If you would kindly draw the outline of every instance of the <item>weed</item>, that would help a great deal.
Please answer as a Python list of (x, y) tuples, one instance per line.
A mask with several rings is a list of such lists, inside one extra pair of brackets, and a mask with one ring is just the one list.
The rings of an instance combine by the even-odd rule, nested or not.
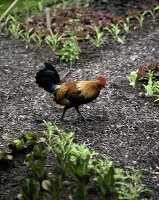
[(92, 28), (95, 34), (93, 39), (92, 37), (90, 40), (90, 41), (95, 47), (99, 48), (104, 42), (105, 37), (104, 32), (100, 32), (100, 28), (96, 26), (94, 27), (92, 27)]
[(64, 35), (59, 35), (58, 33), (54, 34), (51, 30), (50, 33), (50, 34), (45, 37), (45, 39), (46, 43), (47, 43), (53, 52), (55, 52), (55, 51), (57, 48), (63, 36)]

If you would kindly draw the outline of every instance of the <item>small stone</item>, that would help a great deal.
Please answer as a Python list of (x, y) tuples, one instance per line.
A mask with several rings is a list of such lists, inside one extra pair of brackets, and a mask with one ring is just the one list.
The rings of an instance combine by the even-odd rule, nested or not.
[(129, 57), (131, 58), (130, 59), (133, 61), (135, 61), (138, 57), (138, 55), (133, 55)]

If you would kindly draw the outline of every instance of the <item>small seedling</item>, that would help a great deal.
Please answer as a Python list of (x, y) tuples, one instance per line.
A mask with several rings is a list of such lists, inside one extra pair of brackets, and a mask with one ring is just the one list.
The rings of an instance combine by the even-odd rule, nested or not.
[(117, 191), (115, 189), (115, 177), (114, 179), (115, 173), (115, 169), (112, 163), (113, 162), (108, 162), (100, 161), (99, 163), (95, 165), (94, 170), (95, 168), (96, 177), (95, 175), (94, 181), (97, 182), (100, 188), (102, 195), (103, 196), (106, 198), (107, 197), (113, 196), (117, 196)]
[(20, 23), (18, 23), (15, 17), (10, 15), (9, 14), (8, 18), (7, 18), (5, 23), (7, 24), (9, 21), (10, 24), (8, 28), (9, 32), (17, 39), (21, 36), (22, 30), (20, 30)]
[(65, 174), (67, 170), (68, 166), (68, 163), (70, 158), (73, 141), (74, 137), (74, 133), (72, 132), (71, 132), (67, 134), (65, 133), (61, 130), (57, 128), (58, 127), (54, 125), (54, 126), (50, 123), (46, 123), (47, 127), (47, 129), (44, 133), (48, 140), (48, 150), (53, 152), (54, 155), (57, 160), (60, 167), (61, 174)]
[(147, 11), (145, 11), (138, 16), (136, 16), (136, 18), (139, 22), (139, 27), (142, 28), (143, 27), (143, 23), (145, 19), (145, 15), (149, 12)]
[(148, 96), (152, 96), (150, 97), (154, 96), (157, 96), (157, 100), (159, 96), (159, 81), (153, 81), (153, 71), (148, 70), (150, 71), (147, 73), (148, 83), (147, 85), (144, 85), (145, 91), (146, 89), (146, 95)]
[(40, 197), (40, 185), (39, 181), (35, 180), (37, 179), (32, 178), (30, 179), (26, 179), (23, 183), (21, 187), (20, 194), (18, 194), (17, 198), (20, 200), (38, 200)]
[(50, 199), (56, 200), (60, 200), (61, 198), (62, 182), (62, 176), (58, 174), (56, 175), (55, 175), (49, 179), (42, 181), (42, 188), (47, 191), (48, 194), (49, 192), (50, 198), (48, 199), (52, 200)]
[(118, 193), (118, 199), (121, 199), (126, 200), (124, 199), (130, 200), (134, 200), (138, 199), (143, 195), (146, 193), (150, 193), (151, 191), (150, 189), (146, 188), (145, 184), (142, 183), (143, 176), (141, 171), (140, 170), (136, 170), (133, 168), (128, 167), (126, 170), (116, 168), (115, 171), (115, 180), (116, 186)]
[(38, 45), (39, 48), (41, 46), (43, 42), (42, 35), (40, 32), (35, 32), (32, 36), (33, 41)]
[(135, 71), (132, 71), (129, 78), (128, 77), (130, 84), (129, 82), (130, 87), (131, 85), (134, 89), (136, 84), (137, 78), (138, 74), (137, 76), (138, 71), (139, 70)]
[(90, 41), (95, 47), (99, 48), (104, 42), (105, 37), (104, 32), (101, 32), (99, 27), (96, 26), (91, 28), (93, 29), (95, 35), (94, 36), (94, 37), (90, 39)]
[(125, 22), (121, 25), (126, 33), (127, 35), (130, 31), (130, 17), (127, 17), (126, 20), (126, 22)]
[(0, 164), (2, 161), (2, 163), (10, 161), (13, 159), (13, 156), (7, 153), (4, 149), (0, 148)]
[(24, 133), (26, 134), (21, 134), (18, 138), (23, 141), (24, 141), (26, 147), (33, 146), (37, 143), (38, 137), (39, 136), (35, 133)]
[(33, 35), (34, 37), (33, 28), (29, 29), (26, 29), (21, 32), (21, 36), (27, 44), (26, 47), (27, 48), (28, 48), (30, 43), (31, 43), (32, 40), (33, 42)]
[(37, 142), (38, 137), (37, 134), (33, 133), (27, 133), (23, 134), (20, 134), (18, 137), (18, 139), (11, 141), (8, 145), (8, 147), (14, 151), (19, 151), (27, 148), (28, 147), (34, 146)]
[(158, 17), (159, 13), (158, 14), (159, 8), (159, 6), (155, 6), (152, 10), (148, 10), (148, 14), (149, 12), (150, 14), (153, 18), (154, 20)]
[(63, 36), (64, 35), (59, 35), (58, 33), (54, 34), (51, 30), (50, 33), (50, 34), (45, 37), (45, 39), (46, 43), (47, 43), (53, 52), (55, 52), (55, 51), (60, 43)]
[(14, 151), (18, 151), (22, 150), (26, 148), (25, 144), (21, 139), (18, 139), (11, 141), (8, 146), (8, 147)]
[(107, 27), (105, 29), (111, 34), (115, 41), (116, 41), (121, 44), (124, 44), (124, 37), (120, 35), (121, 31), (120, 27), (119, 29), (119, 24), (112, 24), (112, 27), (111, 28)]
[(80, 48), (76, 39), (72, 39), (70, 40), (66, 40), (63, 44), (63, 46), (60, 52), (61, 56), (61, 59), (67, 61), (65, 62), (71, 61), (69, 62), (75, 61), (79, 59), (79, 55), (81, 51), (81, 48)]
[(36, 133), (28, 132), (29, 133), (22, 134), (17, 138), (25, 140), (23, 141), (26, 142), (31, 140), (35, 140), (35, 142), (38, 138), (38, 135)]
[(42, 145), (35, 145), (33, 149), (32, 153), (28, 154), (27, 156), (27, 160), (32, 170), (37, 177), (39, 177), (43, 178), (47, 177), (47, 172), (45, 167), (46, 165), (46, 157), (44, 149)]
[(97, 155), (96, 151), (91, 153), (87, 147), (83, 144), (84, 145), (79, 145), (73, 144), (75, 145), (72, 145), (70, 161), (69, 162), (69, 169), (79, 182), (79, 184), (76, 189), (76, 198), (79, 199), (84, 199), (86, 198), (87, 190), (87, 185), (91, 176), (91, 174), (93, 170), (94, 159)]

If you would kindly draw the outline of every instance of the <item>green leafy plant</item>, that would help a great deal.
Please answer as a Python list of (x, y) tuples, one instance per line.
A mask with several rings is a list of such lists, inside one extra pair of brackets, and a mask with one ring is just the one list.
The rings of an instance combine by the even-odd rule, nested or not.
[(30, 132), (26, 132), (28, 133), (24, 133), (18, 136), (19, 139), (23, 139), (24, 141), (25, 142), (33, 140), (37, 141), (36, 140), (38, 139), (38, 135), (36, 133)]
[(65, 62), (71, 61), (69, 62), (75, 61), (79, 59), (79, 55), (81, 51), (80, 45), (79, 47), (76, 37), (75, 39), (75, 37), (69, 40), (65, 40), (63, 44), (63, 46), (60, 52), (61, 56), (61, 59), (67, 61)]
[(115, 196), (113, 197), (117, 196), (117, 191), (115, 189), (115, 177), (114, 179), (115, 173), (115, 169), (112, 163), (113, 162), (109, 162), (99, 161), (95, 166), (94, 168), (95, 170), (96, 175), (94, 179), (95, 182), (97, 182), (100, 188), (102, 195), (102, 196), (106, 197)]
[(130, 31), (130, 18), (132, 17), (127, 17), (125, 22), (121, 25), (126, 33), (127, 35)]
[(144, 85), (145, 91), (146, 89), (146, 95), (148, 96), (152, 96), (150, 97), (155, 96), (156, 96), (158, 101), (159, 99), (159, 81), (154, 81), (153, 78), (153, 71), (149, 70), (148, 74), (147, 72), (148, 84), (146, 85)]
[(51, 179), (49, 179), (42, 181), (42, 185), (43, 189), (45, 189), (49, 194), (51, 198), (50, 199), (50, 200), (54, 199), (52, 200), (59, 200), (63, 199), (61, 198), (62, 182), (62, 176), (60, 174), (56, 174), (58, 175), (54, 175)]
[(136, 84), (137, 79), (137, 75), (138, 69), (137, 71), (133, 71), (130, 73), (130, 77), (128, 78), (130, 83), (129, 82), (130, 87), (131, 85), (134, 89)]
[(94, 159), (97, 155), (96, 151), (91, 153), (85, 144), (81, 145), (76, 145), (75, 143), (72, 147), (71, 152), (71, 156), (69, 162), (69, 169), (79, 182), (79, 184), (76, 189), (76, 198), (79, 199), (84, 199), (86, 198), (87, 190), (87, 185), (91, 176), (91, 174), (93, 170), (93, 166), (95, 161)]
[(117, 168), (115, 170), (115, 178), (116, 186), (118, 190), (118, 199), (126, 200), (124, 199), (131, 200), (135, 200), (139, 198), (142, 194), (149, 193), (151, 192), (151, 190), (146, 188), (142, 181), (143, 177), (144, 178), (142, 173), (141, 170), (136, 170), (133, 168), (127, 167), (127, 169), (125, 170)]
[(33, 147), (37, 142), (38, 138), (37, 134), (33, 133), (27, 133), (23, 134), (20, 134), (18, 137), (18, 139), (11, 141), (10, 142), (8, 145), (9, 148), (13, 150), (11, 151), (19, 151), (27, 148), (28, 147)]
[(73, 28), (77, 25), (75, 24), (80, 24), (81, 20), (81, 14), (78, 14), (77, 12), (76, 17), (75, 19), (69, 19), (65, 32), (65, 34), (69, 36), (71, 38), (75, 37), (79, 40), (84, 38), (78, 36), (78, 35), (82, 35), (80, 34), (83, 30), (83, 26), (81, 25), (77, 26), (79, 27)]
[(139, 27), (142, 28), (143, 27), (143, 23), (145, 19), (145, 15), (149, 12), (147, 11), (145, 11), (138, 16), (136, 16), (136, 18), (139, 22)]
[(150, 14), (153, 18), (154, 20), (158, 17), (159, 13), (158, 14), (159, 8), (159, 6), (156, 6), (150, 10), (146, 11), (149, 13), (150, 13)]
[(29, 29), (26, 29), (22, 31), (20, 35), (27, 44), (26, 43), (26, 48), (30, 46), (28, 45), (32, 42), (30, 41), (33, 41), (34, 33), (33, 32), (33, 28)]
[(42, 145), (35, 145), (33, 149), (33, 152), (27, 155), (27, 160), (32, 170), (37, 177), (39, 177), (43, 178), (47, 177), (47, 172), (45, 167), (46, 165), (46, 151), (45, 153), (44, 149)]
[(25, 144), (21, 139), (17, 139), (12, 141), (11, 141), (8, 146), (10, 146), (8, 147), (14, 151), (19, 151), (26, 148)]
[(119, 28), (119, 24), (111, 24), (111, 27), (110, 28), (108, 27), (105, 28), (112, 36), (114, 39), (116, 41), (121, 44), (124, 44), (124, 38), (125, 37), (121, 36), (120, 32), (121, 34), (121, 29)]
[(63, 36), (64, 35), (59, 35), (58, 33), (54, 34), (51, 30), (50, 33), (50, 34), (45, 37), (45, 39), (46, 43), (47, 43), (53, 52), (55, 52), (55, 51), (60, 43)]
[(14, 16), (10, 16), (7, 18), (7, 22), (11, 23), (10, 24), (8, 28), (9, 32), (17, 39), (20, 37), (22, 32), (23, 32), (20, 28), (20, 23), (17, 22), (16, 18), (12, 17)]
[(13, 156), (6, 152), (4, 149), (0, 148), (0, 163), (3, 162), (7, 162), (12, 160), (13, 158)]
[(32, 178), (30, 179), (26, 179), (23, 183), (21, 187), (20, 194), (18, 194), (17, 198), (20, 200), (39, 200), (40, 186), (39, 180), (38, 182), (36, 179)]
[(74, 137), (74, 133), (72, 132), (71, 132), (67, 134), (62, 131), (63, 130), (58, 129), (58, 127), (54, 125), (54, 126), (50, 123), (46, 123), (47, 127), (47, 129), (44, 133), (48, 140), (48, 150), (53, 152), (54, 155), (57, 160), (60, 167), (61, 174), (65, 174), (67, 170), (68, 166), (68, 163), (70, 159), (72, 148), (73, 141)]
[(38, 32), (34, 32), (34, 34), (32, 36), (33, 41), (38, 45), (36, 46), (40, 47), (42, 44), (43, 43), (42, 34), (40, 31), (36, 31)]
[[(135, 200), (140, 198), (144, 194), (148, 193), (149, 191), (143, 183), (141, 173), (133, 169), (126, 169), (115, 168), (112, 163), (113, 162), (107, 161), (99, 160), (99, 155), (95, 152), (90, 152), (85, 144), (79, 145), (73, 142), (74, 137), (74, 133), (66, 133), (51, 123), (50, 122), (46, 123), (47, 128), (44, 132), (45, 138), (40, 138), (38, 145), (35, 145), (33, 150), (27, 157), (28, 162), (34, 174), (34, 179), (27, 179), (22, 186), (20, 194), (18, 195), (19, 199), (24, 200), (59, 200), (63, 199), (63, 194), (65, 194), (65, 198), (83, 199), (87, 199), (89, 196), (89, 192), (88, 187), (96, 186), (100, 188), (103, 199), (122, 199)], [(54, 156), (55, 160), (54, 161), (55, 163), (54, 174), (50, 174), (46, 169), (46, 161), (48, 154), (50, 157), (50, 154)], [(68, 192), (69, 197), (65, 193), (68, 188), (69, 194)], [(69, 189), (74, 189), (75, 193), (74, 193)], [(67, 177), (68, 181), (64, 181)], [(30, 135), (28, 139), (31, 139)], [(101, 196), (99, 193), (99, 199)]]
[(100, 28), (96, 26), (91, 28), (93, 29), (95, 35), (94, 36), (93, 38), (90, 38), (90, 41), (95, 47), (99, 48), (104, 42), (105, 37), (104, 32), (100, 32)]

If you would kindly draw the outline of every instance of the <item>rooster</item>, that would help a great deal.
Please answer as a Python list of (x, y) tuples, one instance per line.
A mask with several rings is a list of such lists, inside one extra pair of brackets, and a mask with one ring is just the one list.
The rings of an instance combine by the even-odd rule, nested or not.
[(37, 72), (35, 79), (39, 87), (41, 87), (48, 92), (54, 95), (54, 101), (58, 104), (64, 106), (63, 112), (61, 118), (62, 121), (63, 119), (66, 111), (71, 108), (74, 107), (77, 112), (81, 117), (85, 122), (86, 120), (79, 110), (79, 106), (90, 102), (94, 100), (99, 96), (100, 92), (100, 91), (107, 83), (105, 76), (101, 75), (98, 76), (96, 80), (90, 81), (76, 81), (61, 83), (61, 81), (58, 73), (54, 67), (50, 64), (48, 63), (44, 63), (45, 67), (44, 69)]

